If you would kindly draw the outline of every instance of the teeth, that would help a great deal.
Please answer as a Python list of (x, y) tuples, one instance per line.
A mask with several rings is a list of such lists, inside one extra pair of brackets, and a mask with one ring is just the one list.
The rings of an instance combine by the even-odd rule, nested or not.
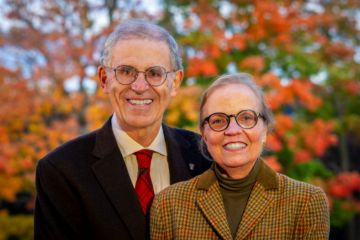
[(243, 148), (247, 147), (246, 146), (246, 144), (242, 143), (228, 143), (230, 144), (226, 144), (224, 147), (227, 149), (232, 150), (237, 150)]
[(153, 102), (152, 101), (151, 99), (137, 100), (129, 99), (131, 100), (128, 100), (131, 104), (136, 105), (147, 105)]

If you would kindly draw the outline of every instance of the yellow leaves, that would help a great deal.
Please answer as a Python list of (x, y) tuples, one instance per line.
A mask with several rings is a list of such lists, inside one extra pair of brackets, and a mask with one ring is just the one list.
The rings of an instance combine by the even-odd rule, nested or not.
[(176, 126), (180, 118), (181, 114), (180, 110), (178, 109), (174, 109), (172, 110), (168, 110), (170, 111), (166, 114), (165, 119), (166, 123), (167, 121), (167, 124), (174, 126)]
[(166, 115), (164, 120), (169, 124), (173, 126), (183, 126), (192, 127), (197, 125), (198, 119), (199, 103), (199, 99), (202, 89), (198, 86), (189, 86), (180, 88), (178, 93), (176, 97), (172, 99)]
[(51, 102), (47, 101), (44, 101), (41, 105), (39, 111), (40, 109), (40, 114), (41, 114), (45, 116), (49, 116), (51, 114), (53, 106)]
[(89, 129), (93, 130), (102, 126), (109, 115), (109, 111), (105, 111), (104, 106), (94, 104), (90, 106), (86, 109), (85, 116), (87, 123)]
[(14, 201), (16, 198), (16, 193), (21, 189), (22, 183), (21, 184), (22, 181), (20, 177), (8, 176), (4, 175), (0, 175), (0, 198), (2, 198), (8, 201)]

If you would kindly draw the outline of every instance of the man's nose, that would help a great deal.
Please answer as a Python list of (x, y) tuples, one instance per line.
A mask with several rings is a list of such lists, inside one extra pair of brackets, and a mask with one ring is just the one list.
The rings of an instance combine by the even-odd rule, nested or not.
[(131, 85), (131, 89), (136, 92), (143, 92), (147, 90), (150, 86), (148, 82), (146, 81), (145, 77), (145, 73), (141, 72), (139, 72), (135, 80)]

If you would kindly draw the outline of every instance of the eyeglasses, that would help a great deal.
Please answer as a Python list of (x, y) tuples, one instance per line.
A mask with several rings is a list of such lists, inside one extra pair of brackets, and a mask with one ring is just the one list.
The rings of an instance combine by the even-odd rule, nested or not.
[(201, 126), (204, 126), (205, 123), (208, 123), (210, 128), (213, 130), (218, 132), (226, 130), (229, 126), (231, 117), (235, 118), (236, 122), (241, 128), (246, 129), (250, 129), (254, 127), (257, 123), (259, 118), (263, 118), (265, 121), (265, 117), (263, 115), (252, 110), (243, 110), (236, 114), (237, 115), (231, 114), (233, 115), (228, 115), (224, 113), (217, 112), (210, 115), (204, 119)]
[(154, 86), (158, 86), (162, 85), (165, 81), (167, 77), (167, 73), (171, 73), (176, 71), (166, 71), (166, 69), (160, 66), (154, 66), (149, 68), (144, 71), (139, 71), (135, 68), (131, 66), (125, 65), (121, 65), (114, 68), (104, 66), (107, 68), (109, 68), (114, 71), (116, 80), (121, 84), (125, 85), (129, 85), (136, 81), (138, 77), (139, 73), (144, 73), (145, 79), (149, 85)]

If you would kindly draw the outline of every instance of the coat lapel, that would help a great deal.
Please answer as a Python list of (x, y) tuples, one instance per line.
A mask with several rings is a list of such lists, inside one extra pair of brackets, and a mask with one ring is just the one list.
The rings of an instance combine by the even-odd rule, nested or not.
[(141, 210), (140, 205), (129, 176), (123, 159), (116, 143), (116, 141), (111, 128), (111, 122), (109, 119), (104, 126), (99, 130), (96, 136), (96, 142), (93, 154), (99, 159), (92, 164), (92, 169), (101, 186), (107, 195), (109, 200), (119, 214), (134, 239), (145, 239), (146, 233), (146, 220)]
[(189, 171), (189, 167), (186, 165), (186, 161), (184, 160), (183, 153), (185, 153), (189, 147), (190, 143), (180, 135), (175, 135), (173, 130), (164, 124), (162, 125), (166, 144), (168, 156), (169, 169), (170, 173), (170, 183), (173, 184), (177, 182), (186, 180), (191, 178), (191, 175)]
[(269, 191), (270, 189), (274, 189), (278, 188), (278, 182), (277, 178), (276, 173), (261, 160), (261, 164), (260, 171), (258, 176), (257, 181), (252, 191), (236, 235), (236, 239), (239, 240), (245, 239), (247, 236), (260, 221), (267, 212), (271, 207), (275, 199), (275, 191)]
[(199, 194), (199, 195), (196, 201), (199, 208), (202, 213), (207, 220), (215, 230), (221, 237), (223, 239), (232, 239), (232, 238), (225, 211), (221, 194), (220, 189), (215, 176), (212, 170), (207, 170), (200, 178), (197, 186), (198, 190), (203, 191), (203, 194)]

